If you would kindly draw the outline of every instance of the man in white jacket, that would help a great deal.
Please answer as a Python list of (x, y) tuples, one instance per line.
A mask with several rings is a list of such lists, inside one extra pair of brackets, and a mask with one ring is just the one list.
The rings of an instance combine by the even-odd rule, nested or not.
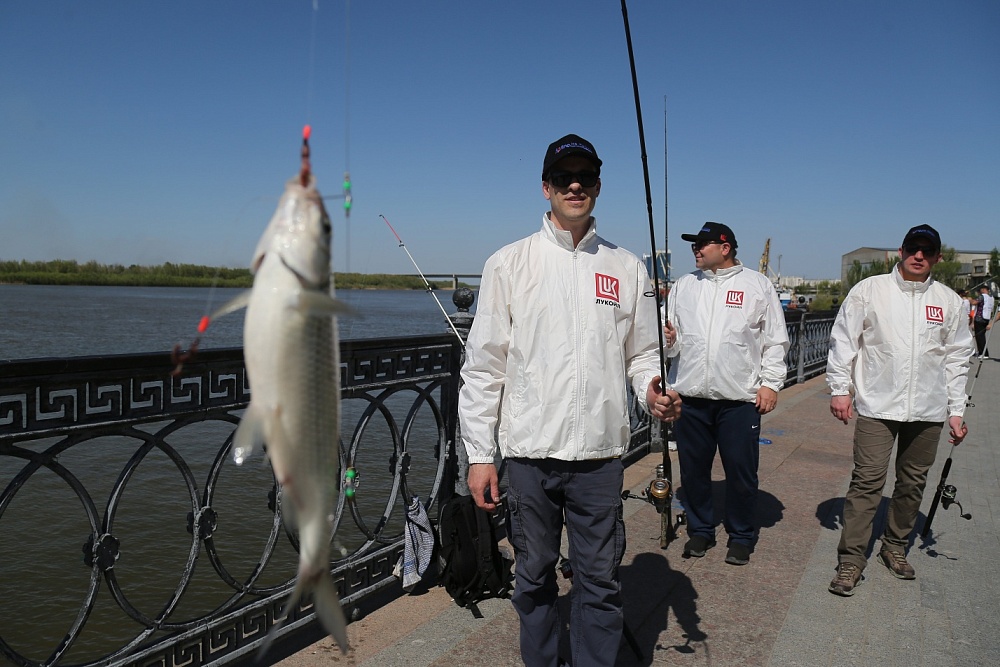
[(511, 601), (519, 616), (521, 656), (527, 666), (557, 667), (559, 638), (556, 570), (564, 518), (573, 573), (570, 627), (571, 665), (614, 665), (622, 635), (623, 619), (618, 568), (626, 546), (621, 501), (624, 469), (620, 458), (630, 438), (628, 382), (653, 416), (667, 422), (679, 414), (680, 400), (676, 392), (660, 390), (656, 307), (646, 269), (635, 255), (598, 237), (592, 212), (601, 189), (600, 160), (592, 144), (577, 135), (568, 135), (549, 145), (542, 166), (542, 193), (551, 205), (539, 232), (498, 250), (484, 266), (476, 315), (468, 339), (459, 402), (462, 437), (470, 462), (468, 486), (478, 506), (492, 513), (500, 496), (495, 458), (498, 446), (507, 466), (508, 537), (516, 552), (515, 586)]
[(765, 276), (744, 266), (736, 257), (737, 241), (730, 227), (716, 222), (707, 222), (697, 234), (682, 234), (682, 239), (691, 242), (697, 270), (679, 279), (669, 294), (665, 340), (671, 361), (670, 384), (681, 395), (685, 408), (675, 427), (688, 536), (683, 557), (702, 557), (716, 542), (711, 469), (718, 449), (726, 474), (724, 525), (729, 538), (726, 562), (735, 565), (747, 564), (757, 536), (756, 511), (761, 416), (773, 410), (786, 377), (784, 357), (789, 345), (783, 311), (775, 288)]
[(911, 580), (916, 576), (905, 555), (909, 537), (914, 528), (929, 470), (934, 461), (944, 421), (948, 420), (951, 443), (958, 445), (968, 433), (963, 421), (966, 400), (965, 387), (973, 346), (965, 302), (955, 291), (931, 278), (931, 268), (942, 258), (939, 233), (927, 224), (909, 229), (899, 250), (901, 260), (890, 273), (867, 278), (852, 288), (839, 311), (831, 335), (827, 372), (832, 414), (846, 424), (858, 412), (854, 436), (854, 468), (844, 507), (844, 525), (838, 549), (838, 570), (828, 589), (836, 595), (851, 596), (862, 580), (874, 518), (884, 486), (894, 441), (898, 441), (895, 471), (896, 480), (878, 558), (898, 579)]

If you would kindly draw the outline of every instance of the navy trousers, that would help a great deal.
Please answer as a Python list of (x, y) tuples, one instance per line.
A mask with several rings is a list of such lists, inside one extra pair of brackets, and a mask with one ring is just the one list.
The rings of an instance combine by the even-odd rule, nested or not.
[(623, 464), (619, 458), (593, 461), (563, 461), (552, 459), (507, 459), (509, 538), (515, 550), (515, 582), (512, 603), (520, 619), (520, 646), (522, 659), (527, 667), (556, 667), (559, 663), (559, 633), (557, 568), (564, 517), (569, 541), (569, 557), (573, 572), (570, 620), (571, 663), (574, 667), (614, 665), (622, 635), (623, 617), (619, 570), (625, 547), (625, 531), (622, 513)]
[(712, 469), (716, 451), (720, 454), (725, 472), (725, 511), (723, 521), (730, 542), (753, 546), (757, 535), (755, 511), (758, 489), (759, 442), (761, 417), (752, 402), (683, 397), (682, 415), (675, 425), (683, 499), (687, 517), (687, 531), (690, 536), (700, 535), (715, 540), (715, 522), (712, 489)]

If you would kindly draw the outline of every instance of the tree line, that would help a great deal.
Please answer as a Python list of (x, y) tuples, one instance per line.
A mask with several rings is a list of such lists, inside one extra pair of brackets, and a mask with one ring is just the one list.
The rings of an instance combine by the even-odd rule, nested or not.
[[(932, 276), (935, 280), (944, 284), (957, 291), (970, 287), (970, 277), (960, 274), (962, 264), (956, 259), (957, 253), (955, 249), (946, 245), (942, 245), (941, 253), (942, 259), (932, 269)], [(876, 260), (864, 266), (856, 259), (846, 273), (848, 289), (862, 280), (871, 276), (889, 273), (899, 261), (899, 256), (893, 256), (886, 261)], [(991, 252), (987, 272), (995, 280), (1000, 278), (1000, 249), (994, 248)]]
[[(19, 260), (0, 260), (0, 283), (42, 285), (136, 286), (191, 287), (224, 287), (247, 288), (252, 285), (253, 277), (249, 269), (217, 267), (189, 264), (166, 263), (153, 266), (103, 264), (93, 261), (82, 263), (72, 260), (33, 261)], [(417, 276), (382, 274), (336, 273), (333, 280), (338, 288), (351, 289), (426, 289), (423, 281)], [(450, 281), (431, 283), (433, 289), (450, 288)]]

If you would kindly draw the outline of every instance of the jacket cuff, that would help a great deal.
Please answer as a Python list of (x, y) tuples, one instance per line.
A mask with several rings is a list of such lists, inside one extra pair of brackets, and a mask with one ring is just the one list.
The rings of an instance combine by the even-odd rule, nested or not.
[(494, 456), (483, 456), (479, 455), (473, 456), (469, 455), (469, 464), (494, 464)]

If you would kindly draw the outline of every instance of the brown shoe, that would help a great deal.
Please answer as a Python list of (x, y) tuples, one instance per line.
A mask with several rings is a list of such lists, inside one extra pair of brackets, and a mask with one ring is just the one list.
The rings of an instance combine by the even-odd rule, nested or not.
[(862, 580), (862, 573), (860, 568), (852, 563), (847, 562), (843, 562), (838, 565), (836, 577), (831, 582), (828, 590), (834, 594), (846, 597), (853, 596), (855, 587), (859, 586)]
[(899, 551), (887, 549), (882, 549), (878, 555), (879, 561), (886, 566), (895, 577), (905, 580), (911, 580), (915, 579), (915, 570), (907, 561), (905, 554)]

